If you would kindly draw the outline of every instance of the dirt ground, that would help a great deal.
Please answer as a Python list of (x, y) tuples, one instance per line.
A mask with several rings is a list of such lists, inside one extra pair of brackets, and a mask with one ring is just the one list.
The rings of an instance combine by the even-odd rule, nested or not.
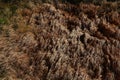
[(17, 9), (15, 15), (11, 17), (11, 23), (3, 26), (0, 36), (0, 80), (120, 80), (120, 13), (116, 10), (116, 6), (114, 4), (110, 5), (110, 4), (99, 6), (91, 4), (84, 4), (82, 3), (78, 5), (66, 4), (59, 4), (57, 8), (54, 5), (45, 3), (46, 4), (35, 4), (30, 3), (29, 7)]

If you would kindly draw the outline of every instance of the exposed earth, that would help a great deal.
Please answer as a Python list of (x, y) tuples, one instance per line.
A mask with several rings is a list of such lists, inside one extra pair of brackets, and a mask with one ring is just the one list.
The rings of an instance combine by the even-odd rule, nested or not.
[(16, 10), (16, 14), (10, 17), (10, 23), (5, 25), (0, 25), (4, 27), (2, 27), (0, 33), (0, 80), (120, 80), (120, 13), (116, 9), (116, 3), (112, 3), (112, 5), (109, 3), (105, 3), (107, 4), (102, 6), (91, 4), (86, 4), (82, 3), (78, 5), (68, 4), (59, 4), (57, 8), (54, 5), (46, 3), (42, 4), (38, 4), (34, 5), (31, 1), (29, 7), (24, 8), (20, 8)]

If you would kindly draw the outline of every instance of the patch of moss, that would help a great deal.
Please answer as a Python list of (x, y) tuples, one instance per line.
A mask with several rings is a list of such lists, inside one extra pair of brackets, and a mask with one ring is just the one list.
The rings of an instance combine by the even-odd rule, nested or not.
[(0, 18), (0, 24), (6, 24), (7, 23), (7, 19), (5, 18)]

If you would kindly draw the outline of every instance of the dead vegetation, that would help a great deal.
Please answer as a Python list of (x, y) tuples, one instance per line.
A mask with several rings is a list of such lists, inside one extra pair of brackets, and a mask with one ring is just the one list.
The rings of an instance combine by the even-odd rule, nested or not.
[(20, 80), (18, 79), (27, 80), (97, 80), (120, 80), (120, 70), (120, 16), (119, 12), (112, 10), (109, 11), (109, 14), (106, 10), (106, 7), (102, 6), (98, 6), (91, 4), (84, 4), (82, 3), (78, 5), (66, 4), (60, 4), (57, 10), (53, 5), (49, 4), (45, 4), (34, 6), (33, 8), (19, 9), (17, 11), (17, 15), (13, 16), (11, 21), (11, 25), (8, 27), (4, 27), (3, 30), (8, 30), (8, 32), (2, 31), (2, 35), (0, 35), (0, 76), (2, 79), (15, 80)]

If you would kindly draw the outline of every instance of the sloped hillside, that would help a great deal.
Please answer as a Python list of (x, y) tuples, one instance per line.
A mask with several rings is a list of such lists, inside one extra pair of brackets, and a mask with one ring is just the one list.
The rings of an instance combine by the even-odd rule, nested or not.
[(116, 10), (116, 6), (108, 4), (106, 4), (110, 6), (108, 8), (106, 5), (100, 6), (89, 4), (84, 4), (82, 3), (78, 5), (68, 4), (59, 4), (57, 8), (54, 5), (45, 3), (46, 4), (41, 4), (33, 5), (31, 3), (30, 7), (22, 8), (16, 10), (16, 15), (12, 16), (9, 24), (3, 26), (0, 36), (0, 79), (7, 80), (120, 80), (120, 23), (120, 13)]

